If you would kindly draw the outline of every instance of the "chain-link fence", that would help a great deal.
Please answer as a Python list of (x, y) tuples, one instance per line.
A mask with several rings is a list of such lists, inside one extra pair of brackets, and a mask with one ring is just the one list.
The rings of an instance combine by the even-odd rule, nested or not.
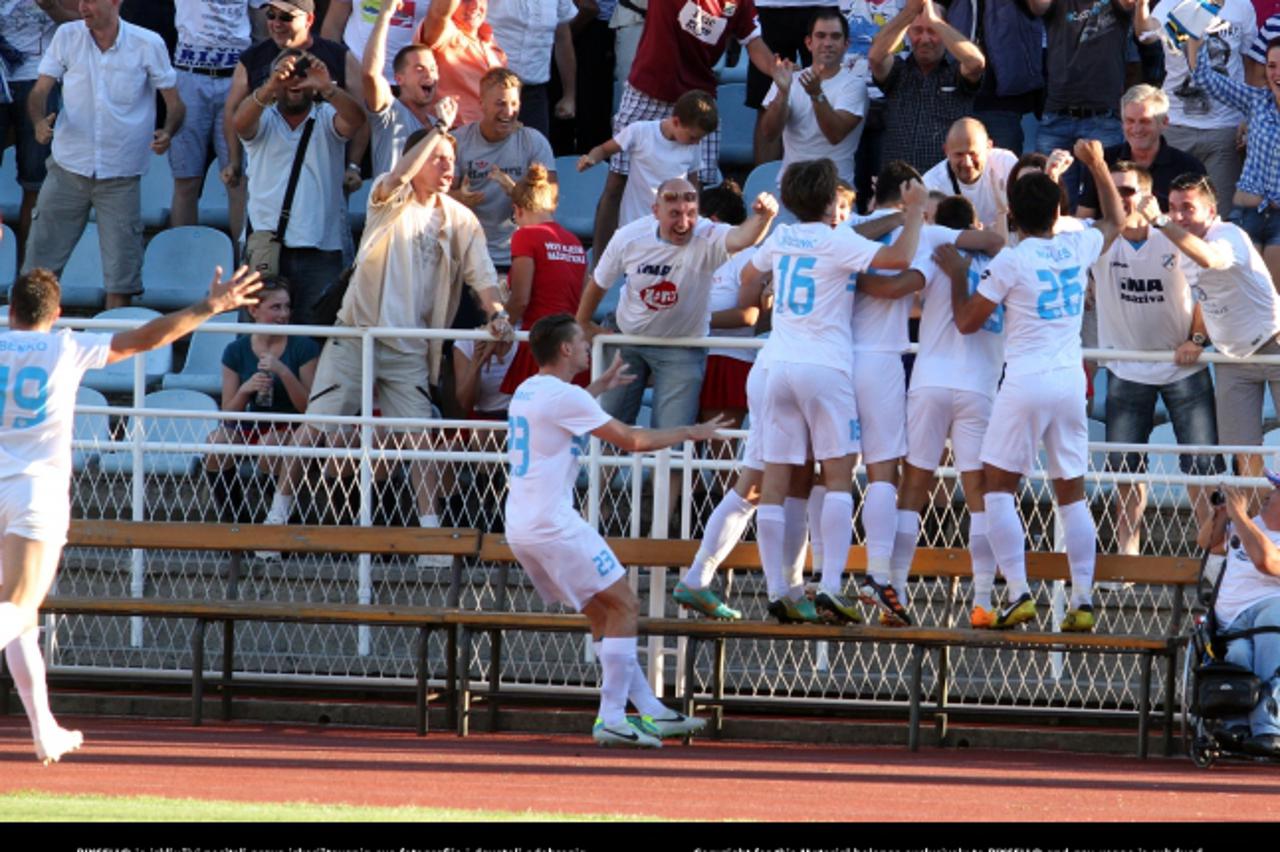
[[(262, 523), (276, 486), (270, 468), (291, 457), (304, 466), (292, 523), (413, 526), (429, 507), (443, 524), (501, 532), (506, 491), (505, 423), (435, 419), (423, 422), (376, 417), (372, 383), (366, 381), (362, 416), (324, 419), (330, 439), (320, 447), (210, 442), (220, 423), (244, 439), (318, 419), (221, 413), (211, 396), (197, 391), (146, 393), (166, 382), (135, 360), (132, 391), (81, 400), (74, 444), (73, 515), (80, 518)], [(538, 612), (544, 607), (519, 568), (466, 559), (456, 566), (446, 560), (287, 554), (279, 562), (246, 558), (237, 576), (229, 574), (226, 554), (68, 548), (56, 590), (61, 594), (428, 605)], [(742, 430), (710, 450), (692, 446), (650, 455), (613, 455), (593, 440), (577, 484), (579, 507), (607, 535), (697, 538), (734, 473)], [(1087, 494), (1099, 529), (1099, 551), (1190, 556), (1195, 550), (1196, 513), (1207, 508), (1208, 493), (1222, 478), (1183, 475), (1178, 454), (1219, 449), (1178, 447), (1170, 440), (1139, 448), (1092, 444)], [(974, 650), (950, 654), (951, 701), (957, 704), (1111, 709), (1137, 706), (1138, 662), (1130, 657)], [(726, 677), (728, 694), (753, 697), (906, 701), (909, 650), (899, 646), (739, 641), (730, 645)], [(244, 623), (236, 633), (236, 675), (351, 683), (412, 683), (415, 634), (406, 629)], [(190, 669), (192, 626), (180, 620), (59, 617), (47, 633), (48, 657), (54, 670), (181, 673)], [(501, 682), (555, 689), (596, 686), (599, 673), (582, 636), (511, 632), (505, 639)], [(1101, 632), (1163, 634), (1176, 592), (1157, 585), (1103, 584), (1094, 596)], [(954, 470), (943, 467), (922, 520), (921, 547), (966, 547), (968, 520)], [(965, 624), (971, 595), (967, 581), (916, 579), (910, 583), (910, 610), (921, 625)], [(1030, 550), (1059, 550), (1050, 483), (1040, 473), (1025, 480), (1019, 498)], [(635, 568), (631, 575), (649, 614), (676, 615), (670, 595), (677, 571)], [(766, 599), (760, 572), (739, 571), (723, 577), (733, 603), (750, 619), (764, 619)], [(647, 645), (651, 676), (669, 681), (682, 676), (683, 640), (653, 640)], [(1062, 583), (1033, 583), (1044, 630), (1058, 623), (1068, 598)], [(470, 661), (473, 677), (487, 677), (491, 654), (482, 637)], [(443, 677), (445, 648), (434, 638), (428, 652), (433, 674)], [(216, 631), (207, 639), (206, 666), (219, 671), (221, 646)], [(367, 348), (382, 332), (376, 330), (308, 329), (361, 338)], [(1118, 524), (1117, 505), (1140, 500), (1146, 503)], [(415, 332), (419, 337), (477, 337), (477, 332)], [(698, 682), (710, 684), (710, 659), (696, 661)], [(1121, 452), (1148, 450), (1144, 470)], [(866, 480), (859, 474), (854, 493), (859, 507)], [(862, 541), (861, 520), (855, 515), (855, 544)], [(928, 662), (926, 688), (938, 674)]]

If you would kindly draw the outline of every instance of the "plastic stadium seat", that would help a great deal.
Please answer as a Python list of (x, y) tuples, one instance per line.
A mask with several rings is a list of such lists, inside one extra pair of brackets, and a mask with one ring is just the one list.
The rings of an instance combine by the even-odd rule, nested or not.
[[(84, 413), (79, 410), (82, 406), (108, 406), (107, 400), (101, 393), (89, 387), (81, 387), (77, 389), (76, 402), (76, 411), (73, 427), (73, 441), (97, 441), (100, 445), (110, 441), (110, 418), (107, 414)], [(72, 456), (73, 471), (79, 472), (99, 460), (101, 451), (90, 449), (73, 449)]]
[(215, 158), (207, 172), (198, 203), (198, 222), (203, 225), (224, 230), (229, 230), (228, 198), (227, 191), (221, 180), (219, 164)]
[(168, 155), (151, 156), (147, 171), (141, 177), (141, 213), (144, 226), (153, 229), (163, 228), (167, 226), (170, 215), (174, 181)]
[(8, 293), (16, 278), (17, 272), (17, 238), (14, 232), (8, 225), (0, 224), (0, 298), (7, 298)]
[(726, 64), (728, 56), (727, 52), (723, 55), (713, 68), (719, 85), (738, 83), (745, 84), (747, 77), (747, 70), (749, 63), (746, 50), (738, 51), (737, 62), (731, 66)]
[(348, 219), (350, 227), (355, 231), (360, 231), (364, 229), (367, 213), (367, 207), (373, 181), (365, 180), (360, 187), (348, 197)]
[[(209, 435), (218, 425), (218, 406), (206, 395), (192, 390), (162, 390), (147, 394), (142, 407), (149, 409), (165, 409), (209, 413), (208, 417), (195, 418), (183, 417), (144, 417), (144, 440), (150, 442), (180, 444), (205, 443)], [(147, 450), (143, 456), (143, 469), (146, 474), (182, 475), (191, 472), (199, 462), (200, 454), (193, 452), (174, 453), (161, 450)], [(133, 466), (132, 450), (122, 450), (103, 454), (99, 462), (100, 469), (105, 473), (129, 473)]]
[(781, 160), (772, 160), (754, 167), (749, 174), (743, 187), (743, 196), (749, 202), (762, 192), (767, 192), (777, 195), (781, 166)]
[(142, 270), (143, 291), (139, 304), (164, 312), (184, 308), (206, 296), (214, 268), (220, 266), (228, 276), (233, 268), (233, 246), (227, 235), (219, 230), (203, 226), (185, 226), (161, 231), (146, 246)]
[[(105, 393), (130, 393), (133, 388), (134, 358), (127, 358), (103, 368), (86, 372), (83, 384)], [(145, 360), (145, 375), (147, 388), (158, 383), (163, 375), (172, 370), (172, 345), (149, 352), (142, 356)], [(94, 319), (119, 319), (148, 321), (161, 315), (157, 312), (143, 307), (122, 307), (101, 312)]]
[(230, 326), (233, 330), (238, 320), (238, 313), (228, 312), (211, 319), (206, 325), (194, 333), (181, 371), (177, 373), (169, 373), (163, 376), (162, 389), (188, 389), (207, 394), (216, 401), (221, 399), (222, 387), (222, 356), (225, 348), (236, 339), (236, 332), (213, 330), (219, 325)]
[(556, 171), (559, 184), (559, 204), (554, 218), (559, 224), (582, 240), (590, 240), (593, 236), (597, 203), (603, 191), (608, 172), (608, 164), (601, 163), (580, 174), (576, 169), (577, 157), (565, 156), (556, 158)]
[(756, 113), (744, 105), (745, 95), (745, 82), (718, 86), (717, 99), (721, 129), (720, 164), (731, 166), (751, 166), (754, 162), (753, 142)]
[(89, 222), (60, 274), (63, 307), (99, 309), (104, 305), (105, 293), (97, 223)]
[(7, 220), (17, 220), (20, 214), (22, 195), (22, 188), (17, 184), (16, 167), (16, 150), (9, 150), (0, 162), (0, 214)]

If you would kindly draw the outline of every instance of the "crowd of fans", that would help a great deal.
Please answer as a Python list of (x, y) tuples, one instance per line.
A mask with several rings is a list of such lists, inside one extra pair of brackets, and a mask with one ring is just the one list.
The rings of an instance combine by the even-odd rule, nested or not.
[[(239, 257), (277, 282), (258, 314), (301, 324), (333, 321), (322, 297), (351, 280), (337, 322), (364, 326), (476, 327), (492, 320), (523, 328), (552, 313), (571, 312), (592, 334), (611, 289), (620, 293), (603, 327), (652, 336), (752, 335), (758, 311), (738, 306), (733, 287), (762, 221), (721, 170), (716, 68), (728, 54), (747, 66), (746, 106), (756, 109), (756, 163), (830, 158), (864, 213), (882, 168), (921, 176), (935, 197), (964, 196), (984, 228), (1008, 234), (1008, 192), (1021, 174), (1045, 170), (1063, 187), (1063, 211), (1085, 219), (1098, 213), (1097, 188), (1067, 153), (1078, 138), (1100, 139), (1123, 187), (1150, 188), (1163, 216), (1177, 199), (1206, 208), (1190, 216), (1207, 234), (1229, 217), (1253, 240), (1230, 256), (1191, 253), (1211, 273), (1270, 283), (1280, 272), (1280, 42), (1279, 3), (1224, 0), (1218, 27), (1188, 55), (1162, 37), (1148, 0), (647, 0), (0, 0), (0, 136), (23, 193), (16, 223), (21, 270), (63, 268), (93, 210), (100, 230), (106, 306), (129, 304), (142, 290), (139, 181), (152, 155), (168, 156), (174, 180), (170, 225), (194, 224), (208, 166), (217, 161)], [(526, 348), (492, 344), (443, 347), (405, 338), (379, 344), (378, 398), (386, 414), (503, 417), (509, 394), (536, 368)], [(1176, 380), (1195, 375), (1195, 392), (1182, 393), (1163, 372), (1116, 364), (1107, 393), (1108, 439), (1145, 442), (1159, 394), (1182, 442), (1260, 442), (1263, 385), (1280, 380), (1270, 367), (1224, 369), (1235, 391), (1214, 410), (1212, 382), (1200, 363), (1183, 367)], [(604, 399), (607, 410), (633, 422), (644, 384), (652, 384), (654, 424), (692, 423), (700, 411), (744, 415), (747, 352), (624, 346), (621, 353), (642, 381)], [(342, 394), (329, 370), (270, 336), (253, 335), (227, 354), (222, 405), (230, 410), (305, 408), (313, 374), (323, 410), (345, 414), (356, 397), (348, 357)], [(1185, 281), (1160, 296), (1184, 310), (1162, 334), (1120, 317), (1143, 283), (1107, 270), (1111, 290), (1089, 300), (1101, 345), (1148, 350), (1215, 343), (1227, 355), (1267, 352), (1280, 323), (1261, 294), (1249, 303), (1263, 344), (1222, 345), (1233, 335), (1191, 304)], [(556, 155), (572, 155), (580, 171), (609, 164), (590, 248), (557, 223)], [(359, 244), (347, 221), (347, 193), (388, 173), (396, 184), (454, 200), (429, 214), (389, 215), (387, 187), (374, 191)], [(449, 130), (448, 157), (420, 149), (425, 132)], [(431, 187), (398, 165), (409, 156), (439, 172)], [(271, 518), (287, 517), (292, 471), (285, 469)], [(418, 503), (425, 523), (438, 516), (425, 484)], [(1187, 470), (1214, 470), (1221, 461), (1187, 456)], [(1155, 232), (1131, 209), (1133, 236)], [(1236, 407), (1223, 430), (1223, 402)], [(1119, 414), (1140, 397), (1136, 416)], [(290, 440), (321, 439), (301, 429)]]

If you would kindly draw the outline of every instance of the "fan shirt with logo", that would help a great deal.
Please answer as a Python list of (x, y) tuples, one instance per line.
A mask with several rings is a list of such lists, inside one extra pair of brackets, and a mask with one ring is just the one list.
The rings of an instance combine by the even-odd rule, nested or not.
[(681, 247), (660, 238), (657, 219), (651, 215), (618, 229), (597, 265), (593, 280), (603, 289), (612, 288), (621, 279), (623, 288), (616, 313), (619, 328), (623, 333), (671, 338), (706, 336), (709, 331), (709, 301), (712, 274), (730, 258), (725, 242), (732, 226), (698, 218), (688, 243)]
[(729, 37), (733, 35), (743, 46), (761, 35), (753, 0), (649, 0), (643, 31), (628, 80), (635, 89), (659, 101), (672, 104), (685, 92), (697, 89), (715, 94), (717, 82), (713, 67), (723, 54)]

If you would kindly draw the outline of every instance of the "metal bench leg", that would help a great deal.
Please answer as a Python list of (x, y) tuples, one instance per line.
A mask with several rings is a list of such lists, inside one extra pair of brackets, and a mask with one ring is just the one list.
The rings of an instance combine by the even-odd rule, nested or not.
[(726, 651), (726, 640), (722, 637), (715, 640), (715, 655), (713, 681), (714, 715), (714, 732), (718, 738), (723, 732), (724, 724), (724, 710)]
[(937, 712), (935, 718), (935, 726), (939, 748), (945, 744), (948, 731), (949, 717), (946, 711), (949, 699), (950, 665), (951, 646), (943, 646), (939, 651)]
[(0, 715), (9, 715), (10, 711), (10, 700), (12, 685), (13, 685), (12, 678), (4, 659), (4, 655), (0, 653)]
[(910, 707), (908, 745), (910, 751), (917, 751), (919, 747), (919, 726), (921, 713), (922, 665), (924, 646), (915, 644), (912, 648), (912, 654), (910, 672)]
[(1138, 751), (1138, 758), (1145, 759), (1148, 755), (1148, 747), (1150, 703), (1150, 691), (1152, 672), (1152, 656), (1150, 652), (1142, 654), (1140, 667), (1141, 671), (1141, 686), (1139, 706), (1139, 717), (1138, 734), (1139, 738)]
[(1176, 647), (1170, 651), (1166, 653), (1166, 660), (1163, 724), (1163, 748), (1164, 756), (1169, 757), (1173, 755), (1173, 740), (1172, 736), (1174, 713), (1173, 707), (1177, 676), (1176, 672), (1177, 652)]
[(689, 637), (686, 644), (685, 675), (681, 700), (681, 711), (686, 715), (693, 715), (696, 709), (694, 697), (695, 693), (695, 666), (700, 639), (696, 637)]
[(446, 725), (460, 733), (458, 729), (459, 724), (457, 710), (460, 681), (458, 670), (458, 625), (449, 625), (446, 640), (446, 678), (448, 685), (448, 701), (446, 705)]
[(489, 733), (497, 732), (500, 723), (498, 719), (502, 645), (502, 630), (497, 630), (489, 631), (490, 641), (490, 655), (488, 725)]
[(425, 736), (428, 729), (428, 701), (427, 697), (428, 675), (428, 646), (431, 628), (425, 626), (418, 629), (418, 645), (416, 659), (416, 709), (417, 713), (416, 726), (418, 736)]
[(221, 686), (221, 713), (223, 721), (230, 721), (232, 717), (232, 687), (234, 651), (234, 635), (235, 621), (226, 620), (222, 622), (223, 638), (223, 662)]
[(469, 629), (462, 628), (459, 646), (459, 652), (462, 656), (458, 665), (458, 681), (459, 687), (457, 695), (457, 732), (459, 737), (466, 737), (469, 733), (469, 719), (471, 698), (470, 689), (470, 667), (471, 633)]
[(204, 663), (204, 641), (206, 621), (197, 617), (192, 640), (192, 726), (198, 726), (202, 725), (204, 687), (203, 681)]

